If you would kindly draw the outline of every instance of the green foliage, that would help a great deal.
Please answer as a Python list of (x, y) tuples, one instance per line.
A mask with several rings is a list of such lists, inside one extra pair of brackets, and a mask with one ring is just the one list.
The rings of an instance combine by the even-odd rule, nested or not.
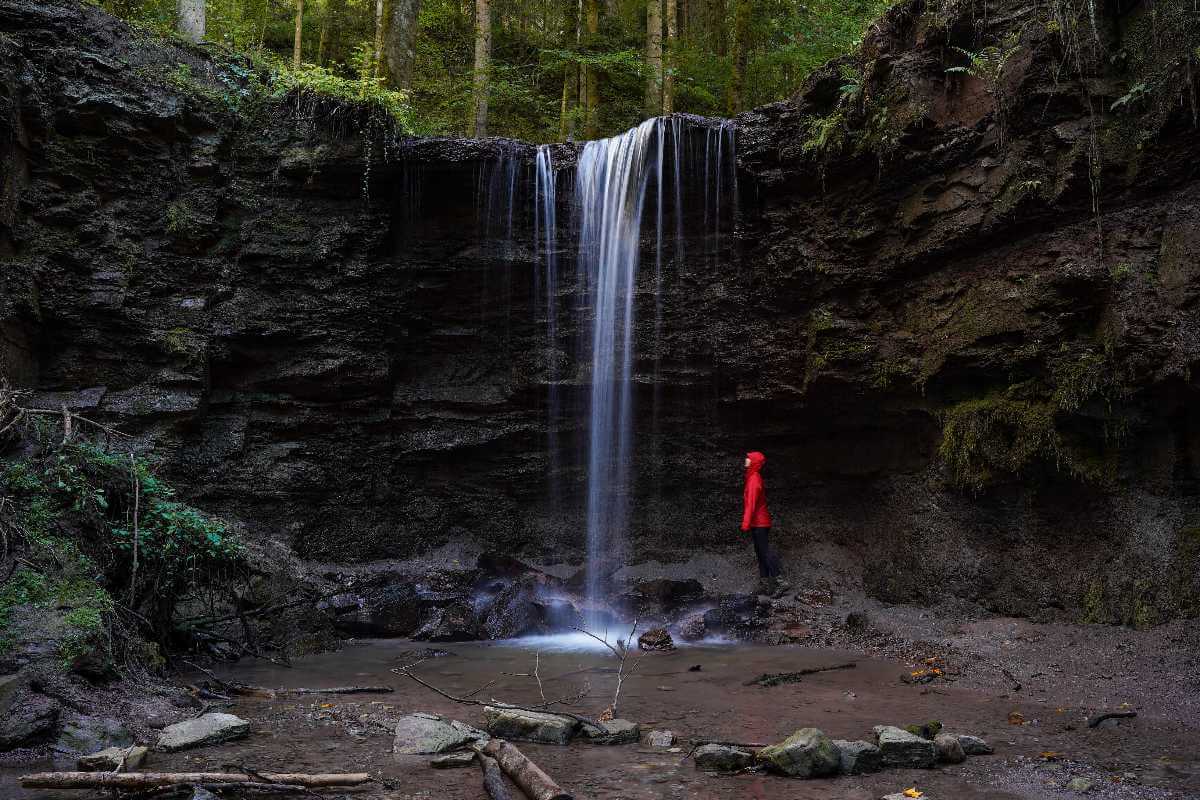
[(939, 455), (949, 469), (953, 482), (961, 487), (976, 491), (981, 490), (1001, 474), (1018, 474), (1036, 460), (1046, 459), (1056, 463), (1060, 457), (1060, 439), (1055, 426), (1055, 408), (1049, 403), (1016, 398), (1008, 392), (962, 402), (944, 411), (942, 440), (939, 446)]

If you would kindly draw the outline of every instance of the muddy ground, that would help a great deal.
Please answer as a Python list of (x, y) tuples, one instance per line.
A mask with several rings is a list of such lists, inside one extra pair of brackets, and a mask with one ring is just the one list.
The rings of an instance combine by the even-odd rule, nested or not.
[[(645, 656), (638, 673), (624, 685), (619, 715), (679, 736), (680, 753), (635, 746), (521, 746), (578, 798), (793, 798), (865, 800), (914, 786), (934, 800), (1079, 797), (1065, 785), (1079, 775), (1095, 782), (1087, 797), (1151, 800), (1200, 797), (1200, 637), (1194, 624), (1177, 623), (1142, 632), (1103, 626), (1048, 624), (963, 613), (963, 609), (884, 606), (859, 600), (854, 607), (867, 615), (868, 626), (854, 632), (833, 623), (846, 609), (838, 603), (812, 607), (810, 640), (827, 646), (698, 645)], [(389, 721), (415, 709), (440, 713), (478, 725), (482, 709), (455, 704), (389, 671), (420, 658), (426, 645), (396, 640), (347, 642), (341, 651), (296, 660), (290, 669), (259, 661), (217, 668), (218, 674), (265, 687), (306, 687), (390, 683), (393, 694), (315, 697), (240, 698), (230, 709), (253, 722), (252, 735), (243, 741), (176, 754), (152, 754), (151, 769), (219, 769), (240, 762), (261, 770), (368, 771), (381, 777), (380, 784), (341, 795), (362, 798), (483, 798), (477, 769), (433, 770), (420, 756), (398, 760), (390, 753)], [(801, 781), (756, 774), (721, 776), (698, 772), (687, 755), (689, 737), (770, 742), (804, 726), (815, 726), (838, 738), (868, 738), (873, 724), (914, 722), (939, 719), (949, 731), (984, 735), (997, 753), (931, 771), (893, 770), (868, 776)], [(611, 700), (614, 659), (596, 650), (562, 650), (547, 642), (444, 644), (447, 655), (426, 660), (416, 668), (425, 679), (459, 696), (496, 680), (476, 697), (532, 702), (538, 699), (537, 684), (528, 676), (538, 650), (546, 696), (567, 696), (589, 683), (590, 696), (570, 708), (579, 713), (596, 713)], [(849, 661), (857, 667), (811, 675), (799, 683), (769, 688), (744, 685), (759, 673), (788, 671)], [(84, 793), (20, 792), (15, 775), (47, 765), (7, 766), (0, 777), (0, 796), (19, 798), (81, 797)], [(899, 676), (924, 666), (924, 658), (935, 658), (945, 675), (928, 684), (905, 684)], [(1138, 717), (1089, 729), (1086, 717), (1107, 709), (1135, 710)], [(1025, 724), (1010, 724), (1012, 711), (1020, 714)]]

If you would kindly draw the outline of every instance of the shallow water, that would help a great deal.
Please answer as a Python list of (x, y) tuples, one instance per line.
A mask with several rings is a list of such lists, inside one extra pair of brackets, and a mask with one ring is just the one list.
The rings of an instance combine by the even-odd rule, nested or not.
[[(1138, 719), (1141, 728), (1078, 732), (1050, 724), (1054, 710), (1035, 700), (952, 685), (916, 687), (897, 680), (906, 666), (833, 649), (699, 644), (672, 652), (640, 655), (637, 670), (622, 688), (618, 715), (640, 722), (644, 729), (671, 729), (680, 738), (680, 752), (657, 751), (641, 745), (609, 747), (579, 743), (566, 747), (520, 744), (521, 748), (578, 798), (837, 798), (869, 800), (916, 785), (934, 799), (1063, 797), (1062, 790), (1037, 782), (1009, 780), (1044, 751), (1061, 751), (1121, 770), (1126, 764), (1189, 763), (1196, 759), (1153, 735), (1154, 719)], [(231, 710), (253, 722), (252, 735), (243, 741), (175, 754), (153, 754), (148, 770), (208, 770), (239, 761), (259, 770), (320, 771), (370, 771), (394, 782), (391, 790), (375, 786), (345, 794), (356, 797), (467, 799), (483, 798), (478, 769), (433, 770), (425, 757), (392, 757), (387, 722), (413, 710), (439, 713), (479, 725), (483, 709), (452, 702), (389, 670), (419, 661), (428, 644), (389, 640), (351, 642), (342, 651), (298, 659), (290, 669), (262, 661), (216, 668), (219, 675), (259, 686), (282, 688), (390, 684), (394, 693), (373, 695), (278, 695), (273, 698), (241, 698)], [(949, 731), (981, 734), (995, 745), (997, 754), (930, 771), (894, 770), (870, 776), (798, 781), (760, 775), (718, 776), (698, 772), (687, 755), (690, 737), (756, 742), (778, 741), (800, 727), (814, 726), (837, 738), (869, 738), (873, 725), (911, 722), (940, 719)], [(587, 697), (563, 708), (585, 715), (597, 715), (612, 699), (618, 661), (606, 649), (579, 636), (504, 642), (434, 645), (450, 654), (421, 661), (413, 672), (452, 695), (540, 704), (535, 665), (547, 700), (572, 696), (587, 688)], [(802, 682), (770, 688), (744, 685), (758, 675), (847, 662), (856, 661), (856, 667), (806, 676)], [(1164, 777), (1165, 783), (1196, 796), (1195, 773), (1187, 771)], [(1006, 719), (1016, 709), (1038, 724), (1011, 726)], [(79, 797), (68, 793), (26, 793), (25, 797)], [(0, 793), (14, 785), (11, 772), (0, 786)]]

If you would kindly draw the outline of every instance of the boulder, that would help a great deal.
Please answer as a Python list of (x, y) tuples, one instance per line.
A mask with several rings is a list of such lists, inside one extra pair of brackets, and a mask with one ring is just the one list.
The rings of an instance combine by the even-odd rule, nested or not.
[(250, 723), (232, 714), (220, 713), (207, 713), (197, 718), (188, 720), (165, 727), (161, 732), (156, 747), (159, 751), (172, 752), (197, 747), (216, 744), (244, 737), (249, 733)]
[(133, 733), (115, 718), (81, 715), (64, 722), (54, 748), (58, 753), (94, 753), (104, 748), (113, 747), (125, 748), (135, 744)]
[(994, 753), (993, 748), (982, 738), (970, 735), (966, 735), (958, 734), (956, 737), (965, 754), (969, 756), (972, 755), (985, 755)]
[(731, 746), (716, 744), (706, 744), (697, 749), (694, 754), (696, 767), (701, 770), (723, 772), (733, 772), (747, 768), (753, 765), (754, 757), (750, 752)]
[(513, 583), (500, 591), (492, 598), (482, 616), (483, 633), (490, 639), (509, 639), (532, 634), (543, 633), (549, 631), (547, 607), (540, 601), (536, 584), (527, 579)]
[(475, 752), (469, 751), (454, 752), (438, 756), (430, 760), (430, 766), (439, 769), (466, 767), (470, 766), (475, 760)]
[(883, 763), (888, 766), (919, 768), (932, 768), (937, 762), (937, 748), (933, 742), (894, 726), (876, 726), (874, 730), (879, 748), (882, 754)]
[(434, 609), (427, 620), (413, 636), (415, 640), (437, 642), (470, 641), (478, 638), (478, 628), (473, 607), (467, 602), (457, 602), (442, 608)]
[(706, 628), (705, 619), (703, 614), (693, 614), (684, 618), (678, 625), (678, 631), (680, 638), (686, 641), (697, 641), (703, 639), (706, 634)]
[(792, 777), (817, 777), (834, 774), (840, 769), (840, 752), (831, 739), (817, 728), (802, 728), (791, 735), (781, 743), (768, 746), (757, 753), (757, 760), (775, 772)]
[(694, 579), (679, 580), (668, 578), (658, 578), (639, 581), (624, 598), (637, 614), (643, 616), (651, 616), (661, 613), (669, 613), (705, 598), (704, 586)]
[(759, 605), (755, 595), (724, 595), (719, 600), (717, 606), (705, 612), (703, 616), (703, 621), (707, 632), (711, 634), (723, 634), (743, 637), (748, 636), (759, 623)]
[(879, 748), (869, 742), (861, 741), (834, 740), (834, 744), (839, 751), (840, 771), (845, 774), (852, 775), (879, 771), (883, 767), (882, 754)]
[(966, 760), (966, 755), (957, 737), (943, 733), (934, 737), (934, 743), (937, 750), (938, 760), (944, 763), (949, 763), (954, 764), (961, 763)]
[(131, 746), (126, 748), (118, 747), (110, 747), (91, 754), (80, 757), (77, 762), (78, 770), (83, 771), (100, 771), (109, 772), (114, 771), (123, 766), (125, 771), (137, 770), (144, 762), (149, 749), (142, 746)]
[(667, 651), (674, 650), (675, 646), (669, 633), (665, 628), (659, 627), (647, 631), (638, 637), (638, 645), (641, 650), (648, 651)]
[(652, 747), (668, 748), (674, 745), (675, 741), (675, 736), (673, 732), (669, 730), (651, 730), (647, 737), (647, 744)]
[(437, 754), (459, 748), (486, 735), (464, 724), (446, 720), (438, 716), (419, 712), (402, 717), (397, 721), (394, 731), (393, 753), (399, 755), (420, 755)]
[(31, 745), (47, 739), (52, 735), (58, 723), (60, 712), (60, 705), (50, 698), (32, 690), (27, 676), (19, 673), (0, 678), (0, 751)]
[(548, 744), (565, 745), (569, 743), (579, 729), (580, 723), (573, 718), (549, 713), (528, 711), (504, 707), (487, 706), (484, 710), (486, 731), (491, 735), (499, 738)]
[(613, 745), (637, 743), (641, 737), (640, 726), (634, 722), (622, 719), (614, 719), (614, 720), (602, 721), (596, 726), (585, 723), (581, 725), (581, 733), (590, 743), (605, 745)]

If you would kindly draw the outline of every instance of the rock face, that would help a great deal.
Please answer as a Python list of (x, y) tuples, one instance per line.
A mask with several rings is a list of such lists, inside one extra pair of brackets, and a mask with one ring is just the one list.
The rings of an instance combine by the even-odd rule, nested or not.
[[(630, 560), (726, 547), (730, 473), (717, 453), (738, 453), (749, 437), (770, 455), (771, 504), (781, 520), (805, 520), (805, 538), (846, 552), (872, 596), (901, 603), (960, 596), (996, 612), (1147, 624), (1200, 610), (1197, 558), (1200, 465), (1200, 272), (1192, 255), (1200, 238), (1200, 146), (1191, 118), (1197, 84), (1177, 71), (1190, 51), (1137, 45), (1153, 29), (1195, 30), (1187, 4), (1095, 3), (1098, 46), (1078, 63), (1061, 57), (1068, 33), (1027, 0), (999, 0), (981, 19), (962, 3), (935, 13), (906, 0), (872, 28), (860, 56), (818, 71), (793, 98), (738, 117), (738, 223), (708, 237), (701, 212), (683, 215), (684, 249), (666, 248), (662, 292), (638, 291), (632, 389), (637, 394)], [(292, 104), (271, 106), (250, 125), (219, 98), (240, 80), (222, 64), (175, 45), (135, 46), (126, 27), (91, 5), (55, 0), (0, 1), (0, 58), (0, 372), (46, 407), (67, 406), (125, 431), (163, 456), (165, 474), (203, 509), (245, 521), (248, 534), (288, 541), (302, 557), (330, 563), (407, 558), (453, 542), (579, 558), (585, 467), (576, 451), (589, 374), (574, 345), (588, 333), (563, 299), (550, 341), (532, 225), (497, 231), (494, 182), (519, 164), (518, 198), (527, 198), (532, 148), (515, 142), (379, 139), (349, 110), (297, 120)], [(479, 623), (458, 607), (429, 623), (398, 617), (395, 627), (439, 641), (528, 628), (537, 615)], [(1019, 35), (1001, 87), (946, 70), (948, 55)], [(705, 615), (711, 632), (734, 636), (755, 621), (747, 609)], [(858, 77), (860, 104), (842, 105), (843, 68)], [(569, 275), (576, 255), (564, 225), (558, 264)], [(814, 129), (846, 132), (816, 148)], [(554, 162), (570, 166), (576, 149), (560, 146)], [(169, 79), (185, 64), (196, 86)], [(643, 271), (656, 250), (648, 234)]]
[(485, 720), (485, 727), (489, 734), (499, 738), (548, 744), (567, 745), (579, 730), (580, 723), (574, 719), (554, 714), (488, 706), (484, 708)]
[(232, 714), (220, 713), (210, 713), (168, 726), (162, 730), (155, 748), (165, 752), (171, 752), (220, 743), (244, 737), (249, 733), (251, 723)]
[(404, 716), (397, 722), (394, 733), (393, 752), (398, 755), (414, 755), (437, 754), (456, 749), (480, 738), (482, 733), (455, 721), (450, 721), (438, 716), (424, 713), (417, 713)]
[(886, 766), (913, 768), (932, 768), (937, 763), (938, 751), (934, 742), (893, 726), (876, 726), (874, 730), (876, 735), (883, 762)]
[(879, 748), (869, 742), (861, 741), (833, 740), (839, 754), (840, 771), (845, 774), (850, 775), (867, 773), (879, 771), (883, 766), (882, 754)]
[(753, 765), (755, 759), (753, 754), (741, 749), (724, 745), (714, 744), (706, 744), (697, 749), (694, 754), (695, 763), (698, 769), (709, 771), (732, 772), (747, 768)]
[(31, 691), (27, 676), (19, 674), (0, 678), (0, 751), (36, 744), (52, 736), (59, 719), (61, 708), (56, 702), (44, 695)]
[(818, 729), (812, 728), (803, 728), (794, 733), (781, 743), (765, 747), (757, 753), (756, 760), (775, 772), (792, 777), (810, 778), (834, 774), (840, 769), (840, 754), (839, 749), (830, 738)]

